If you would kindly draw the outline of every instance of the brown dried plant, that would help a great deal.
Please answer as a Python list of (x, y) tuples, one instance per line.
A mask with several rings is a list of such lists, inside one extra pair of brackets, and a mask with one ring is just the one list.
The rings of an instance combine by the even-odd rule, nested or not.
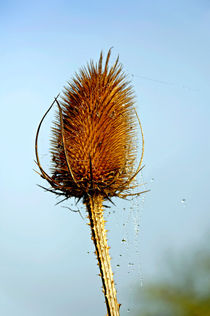
[[(141, 169), (144, 147), (144, 139), (141, 125), (134, 107), (134, 95), (131, 85), (127, 81), (118, 57), (113, 66), (109, 67), (109, 62), (111, 50), (108, 51), (104, 67), (102, 52), (97, 65), (91, 61), (86, 68), (81, 68), (79, 73), (75, 75), (65, 88), (61, 103), (57, 96), (52, 104), (41, 120), (37, 131), (35, 143), (36, 161), (41, 173), (41, 177), (47, 180), (51, 187), (45, 189), (58, 195), (63, 196), (67, 199), (73, 197), (82, 199), (87, 209), (91, 230), (102, 281), (108, 316), (119, 316), (119, 309), (111, 266), (103, 213), (103, 201), (116, 197), (125, 198), (129, 196), (139, 195), (144, 192), (134, 193), (130, 192), (136, 185), (130, 185)], [(52, 129), (53, 135), (51, 142), (52, 168), (51, 166), (52, 176), (48, 175), (41, 165), (38, 154), (38, 139), (40, 128), (44, 119), (55, 102), (58, 107), (56, 121)], [(142, 151), (140, 161), (136, 171), (134, 170), (137, 154), (135, 140), (138, 122), (140, 127), (142, 136)]]

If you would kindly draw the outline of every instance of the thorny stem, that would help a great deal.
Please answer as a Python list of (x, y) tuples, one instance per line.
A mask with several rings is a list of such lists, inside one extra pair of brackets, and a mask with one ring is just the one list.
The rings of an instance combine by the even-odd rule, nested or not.
[(103, 207), (102, 209), (103, 198), (100, 196), (94, 196), (96, 197), (91, 197), (86, 201), (86, 205), (90, 222), (91, 231), (92, 235), (92, 239), (94, 243), (96, 251), (95, 251), (97, 258), (100, 271), (100, 275), (102, 280), (104, 296), (105, 296), (105, 301), (107, 309), (107, 316), (119, 316), (119, 308), (120, 306), (117, 301), (116, 291), (113, 277), (113, 273), (111, 267), (111, 260), (109, 254), (109, 248), (107, 242), (106, 232), (105, 227), (105, 222), (103, 214)]

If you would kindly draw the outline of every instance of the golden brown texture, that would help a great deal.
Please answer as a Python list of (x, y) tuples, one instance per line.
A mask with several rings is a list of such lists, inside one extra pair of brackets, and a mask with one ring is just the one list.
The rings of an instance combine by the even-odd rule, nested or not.
[(111, 51), (109, 51), (103, 68), (103, 58), (101, 53), (99, 61), (96, 65), (92, 62), (86, 68), (82, 68), (80, 71), (66, 87), (61, 105), (63, 125), (63, 136), (65, 144), (63, 145), (61, 119), (59, 113), (54, 128), (53, 126), (52, 152), (53, 167), (52, 168), (52, 179), (56, 181), (68, 196), (83, 197), (87, 194), (99, 194), (105, 197), (103, 198), (115, 196), (120, 192), (129, 188), (129, 184), (127, 183), (133, 174), (133, 170), (136, 153), (133, 140), (136, 130), (136, 118), (133, 106), (133, 92), (131, 86), (126, 82), (126, 78), (118, 59), (110, 69), (108, 65)]

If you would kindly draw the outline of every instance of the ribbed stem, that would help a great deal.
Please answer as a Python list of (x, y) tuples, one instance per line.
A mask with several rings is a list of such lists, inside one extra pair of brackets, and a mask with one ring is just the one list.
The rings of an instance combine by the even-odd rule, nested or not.
[(90, 198), (86, 201), (86, 205), (90, 222), (92, 237), (95, 246), (98, 263), (100, 271), (100, 275), (102, 280), (103, 288), (104, 295), (107, 308), (107, 316), (119, 316), (119, 308), (120, 306), (117, 301), (116, 291), (113, 277), (113, 273), (111, 267), (111, 259), (109, 255), (109, 248), (107, 242), (104, 217), (103, 216), (103, 207), (102, 209), (103, 198), (100, 196)]

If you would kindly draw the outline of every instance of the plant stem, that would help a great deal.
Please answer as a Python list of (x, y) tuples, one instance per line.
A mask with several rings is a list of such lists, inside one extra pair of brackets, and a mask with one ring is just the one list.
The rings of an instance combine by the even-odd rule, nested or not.
[(91, 197), (86, 201), (86, 205), (90, 222), (91, 231), (92, 235), (92, 239), (94, 243), (96, 251), (95, 252), (97, 256), (98, 264), (100, 271), (100, 275), (102, 280), (104, 296), (105, 296), (105, 301), (107, 309), (107, 316), (119, 316), (119, 308), (120, 306), (117, 301), (116, 291), (113, 277), (113, 273), (111, 267), (111, 259), (109, 255), (109, 248), (107, 242), (106, 232), (105, 227), (105, 222), (103, 214), (103, 196), (94, 196), (96, 197)]

